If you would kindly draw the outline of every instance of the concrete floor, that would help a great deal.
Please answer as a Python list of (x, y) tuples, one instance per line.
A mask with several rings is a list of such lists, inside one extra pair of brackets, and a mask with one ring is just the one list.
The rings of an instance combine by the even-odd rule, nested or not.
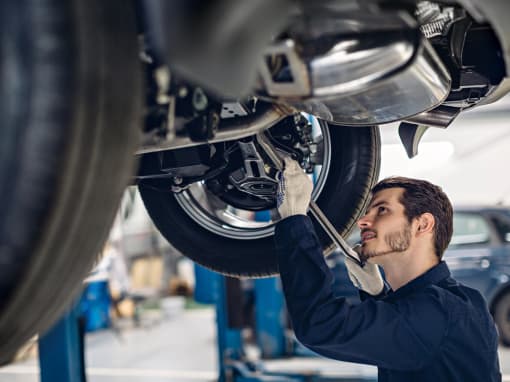
[[(217, 377), (217, 361), (214, 311), (208, 308), (196, 310), (185, 311), (172, 318), (146, 322), (143, 328), (134, 328), (128, 325), (117, 334), (108, 330), (91, 333), (86, 336), (87, 382), (198, 382), (215, 381)], [(316, 358), (298, 359), (266, 362), (266, 369), (274, 371), (320, 370), (328, 374), (357, 375), (367, 377), (376, 376), (376, 369), (372, 367)], [(0, 368), (0, 382), (39, 382), (39, 370), (37, 356), (28, 360)], [(510, 381), (510, 349), (500, 348), (500, 358), (504, 381)]]
[[(175, 317), (161, 320), (154, 318), (152, 323), (146, 321), (142, 328), (135, 328), (130, 325), (115, 333), (109, 329), (86, 334), (86, 344), (87, 382), (186, 382), (194, 382), (215, 381), (217, 374), (217, 365), (214, 311), (210, 309), (184, 311)], [(37, 357), (29, 360), (0, 368), (0, 382), (39, 382), (39, 367)]]

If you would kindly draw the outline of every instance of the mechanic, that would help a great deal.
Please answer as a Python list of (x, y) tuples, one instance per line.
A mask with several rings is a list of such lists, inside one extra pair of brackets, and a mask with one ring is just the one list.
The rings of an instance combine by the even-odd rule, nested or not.
[[(388, 178), (379, 182), (372, 190), (372, 197), (366, 213), (357, 223), (361, 231), (362, 246), (358, 253), (366, 263), (363, 267), (347, 257), (345, 261), (351, 280), (360, 290), (360, 304), (350, 304), (343, 298), (334, 296), (332, 290), (333, 275), (324, 260), (321, 247), (311, 221), (306, 215), (312, 189), (312, 182), (295, 161), (285, 158), (285, 170), (279, 184), (278, 209), (282, 219), (276, 226), (275, 239), (280, 273), (288, 309), (296, 336), (301, 343), (315, 352), (334, 359), (378, 366), (379, 381), (449, 381), (501, 381), (497, 350), (498, 340), (496, 329), (483, 297), (478, 291), (461, 285), (451, 277), (448, 267), (441, 258), (452, 236), (453, 215), (451, 203), (441, 188), (426, 181), (401, 177)], [(383, 281), (378, 265), (383, 268), (387, 284)]]

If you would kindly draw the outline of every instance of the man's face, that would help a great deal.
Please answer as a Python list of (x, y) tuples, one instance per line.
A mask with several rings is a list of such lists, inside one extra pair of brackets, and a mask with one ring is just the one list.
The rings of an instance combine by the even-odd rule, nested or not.
[(373, 195), (372, 199), (365, 215), (359, 219), (358, 224), (361, 231), (361, 239), (362, 245), (360, 254), (364, 261), (369, 259), (376, 260), (375, 258), (389, 254), (405, 252), (409, 249), (411, 242), (411, 225), (404, 213), (404, 207), (399, 200), (404, 191), (404, 188), (388, 188), (380, 191)]

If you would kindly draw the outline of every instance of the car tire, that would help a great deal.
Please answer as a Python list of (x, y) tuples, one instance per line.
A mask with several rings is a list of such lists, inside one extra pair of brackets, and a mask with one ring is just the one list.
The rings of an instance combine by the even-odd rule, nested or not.
[(133, 171), (133, 154), (139, 141), (138, 125), (141, 119), (142, 86), (135, 13), (133, 3), (119, 0), (8, 0), (0, 2), (0, 201), (2, 211), (0, 217), (0, 365), (9, 362), (19, 347), (35, 334), (46, 330), (64, 312), (81, 288), (82, 281), (91, 268), (112, 223), (118, 203)]
[(494, 308), (494, 319), (498, 330), (501, 343), (506, 346), (510, 346), (510, 291), (501, 296), (498, 300)]
[[(139, 190), (150, 217), (165, 238), (185, 255), (205, 267), (230, 276), (240, 276), (261, 277), (274, 275), (278, 273), (273, 236), (247, 240), (225, 237), (206, 229), (189, 216), (171, 192), (165, 192), (140, 184)], [(328, 125), (331, 138), (331, 152), (328, 176), (316, 202), (343, 236), (347, 236), (364, 210), (372, 187), (378, 179), (380, 156), (380, 139), (378, 127), (351, 127)], [(326, 252), (331, 252), (334, 248), (330, 239), (315, 221), (318, 236)]]

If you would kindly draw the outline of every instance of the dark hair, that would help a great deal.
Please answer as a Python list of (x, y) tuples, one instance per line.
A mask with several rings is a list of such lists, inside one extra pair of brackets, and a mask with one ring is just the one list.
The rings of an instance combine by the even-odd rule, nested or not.
[(450, 201), (447, 196), (441, 188), (429, 182), (424, 180), (401, 177), (390, 177), (380, 181), (373, 187), (372, 192), (374, 194), (384, 189), (395, 188), (403, 188), (404, 191), (399, 201), (404, 207), (404, 212), (410, 223), (415, 218), (426, 212), (431, 213), (435, 219), (434, 238), (435, 242), (434, 244), (436, 255), (441, 259), (443, 254), (451, 239), (453, 231), (453, 209)]

